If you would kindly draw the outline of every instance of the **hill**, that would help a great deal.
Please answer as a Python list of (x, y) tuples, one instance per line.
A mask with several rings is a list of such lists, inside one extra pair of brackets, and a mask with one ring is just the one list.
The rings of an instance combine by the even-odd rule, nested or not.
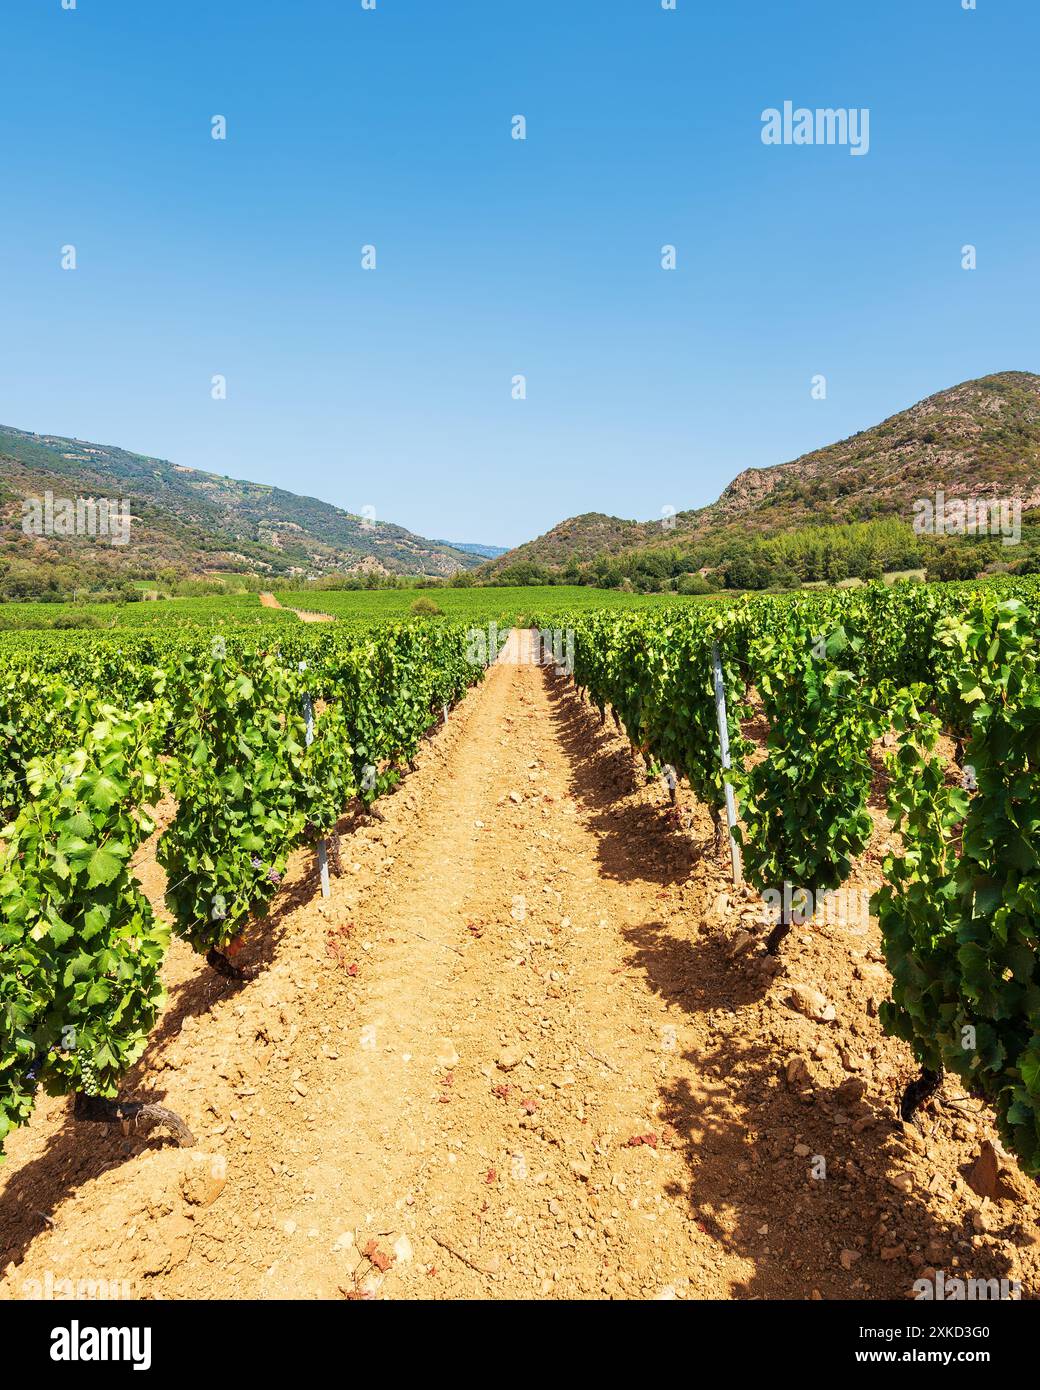
[(785, 463), (741, 472), (709, 507), (677, 513), (668, 527), (659, 519), (642, 523), (593, 512), (574, 517), (483, 567), (478, 577), (493, 577), (524, 563), (558, 570), (637, 550), (694, 545), (735, 533), (762, 539), (804, 527), (837, 526), (890, 518), (912, 523), (914, 502), (943, 490), (948, 498), (1021, 498), (1023, 513), (1040, 504), (1040, 376), (1024, 372), (1005, 372), (970, 381), (936, 394), (847, 439)]
[(480, 543), (461, 543), (442, 540), (437, 540), (434, 544), (447, 546), (455, 550), (461, 551), (467, 554), (488, 559), (496, 558), (508, 552), (508, 547), (497, 546)]
[[(0, 427), (0, 565), (66, 566), (82, 573), (84, 583), (101, 574), (113, 582), (130, 577), (149, 577), (165, 569), (190, 574), (231, 571), (281, 578), (312, 577), (334, 571), (375, 570), (407, 575), (448, 576), (477, 566), (481, 557), (421, 537), (383, 520), (369, 521), (323, 501), (267, 485), (238, 480), (126, 451), (79, 440)], [(124, 546), (100, 544), (94, 538), (27, 536), (22, 531), (23, 498), (42, 497), (49, 490), (56, 497), (94, 497), (125, 501), (131, 517), (131, 542)]]

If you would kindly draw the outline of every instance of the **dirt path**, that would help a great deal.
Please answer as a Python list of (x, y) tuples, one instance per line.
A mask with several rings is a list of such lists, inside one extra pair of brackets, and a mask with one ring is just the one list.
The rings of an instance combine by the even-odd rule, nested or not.
[(416, 772), (383, 803), (385, 819), (344, 837), (331, 902), (319, 900), (310, 857), (296, 856), (283, 898), (257, 949), (266, 969), (252, 985), (226, 986), (178, 944), (169, 956), (170, 1005), (127, 1091), (160, 1099), (183, 1114), (198, 1139), (194, 1153), (72, 1126), (65, 1102), (44, 1101), (31, 1126), (13, 1137), (0, 1188), (0, 1297), (21, 1297), (34, 1278), (126, 1280), (134, 1297), (900, 1297), (929, 1263), (1030, 1279), (1035, 1274), (1036, 1200), (979, 1201), (962, 1176), (988, 1125), (970, 1110), (934, 1117), (922, 1136), (892, 1121), (892, 1098), (911, 1070), (905, 1049), (881, 1036), (870, 1006), (881, 980), (868, 930), (804, 932), (791, 946), (787, 975), (826, 991), (839, 1016), (817, 1022), (787, 1005), (789, 987), (732, 947), (743, 903), (730, 901), (702, 819), (669, 809), (663, 788), (635, 771), (630, 749), (551, 673), (505, 659), (423, 747)]
[[(293, 611), (302, 622), (309, 623), (331, 622), (335, 620), (332, 615), (321, 612), (309, 611), (293, 608), (289, 611)], [(279, 609), (284, 607), (272, 592), (262, 592), (259, 596), (261, 606)]]

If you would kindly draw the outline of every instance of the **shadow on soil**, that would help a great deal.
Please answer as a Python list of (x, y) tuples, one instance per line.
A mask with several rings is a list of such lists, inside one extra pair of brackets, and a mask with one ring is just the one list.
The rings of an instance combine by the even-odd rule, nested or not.
[[(570, 685), (552, 670), (546, 671), (546, 686), (550, 703), (550, 716), (560, 743), (570, 762), (570, 792), (589, 814), (588, 824), (597, 836), (599, 867), (605, 877), (624, 882), (643, 882), (665, 885), (685, 882), (698, 858), (714, 844), (711, 835), (701, 844), (675, 833), (679, 826), (662, 785), (658, 782), (659, 800), (655, 803), (626, 804), (625, 799), (648, 779), (641, 757), (617, 743), (618, 732), (609, 714), (602, 725), (595, 707), (581, 703)], [(668, 838), (667, 853), (646, 853), (653, 836)]]
[[(880, 1096), (868, 1089), (860, 1099), (843, 1084), (790, 1089), (782, 1070), (790, 1055), (805, 1055), (805, 1045), (758, 1037), (760, 1020), (744, 1021), (763, 989), (724, 958), (719, 935), (704, 935), (693, 943), (664, 922), (654, 921), (625, 933), (632, 947), (631, 963), (643, 970), (652, 989), (708, 1026), (703, 1047), (682, 1054), (686, 1072), (661, 1086), (660, 1118), (675, 1131), (689, 1177), (672, 1192), (687, 1201), (692, 1217), (728, 1250), (753, 1262), (755, 1274), (732, 1290), (734, 1297), (791, 1298), (869, 1299), (906, 1297), (922, 1268), (930, 1266), (982, 1278), (1009, 1278), (1010, 1262), (997, 1248), (973, 1249), (974, 1231), (968, 1223), (944, 1218), (920, 1191), (897, 1192), (890, 1180), (906, 1169), (904, 1127), (895, 1116), (898, 1091), (914, 1072), (909, 1062), (898, 1087)], [(921, 1115), (924, 1140), (943, 1120), (931, 1109)], [(847, 1249), (858, 1255), (845, 1270), (840, 1260)], [(1014, 1220), (1003, 1228), (1003, 1238), (1015, 1240)], [(890, 1256), (883, 1260), (875, 1253), (880, 1246)]]
[[(642, 971), (650, 987), (691, 1019), (704, 1044), (683, 1053), (674, 1077), (661, 1085), (659, 1111), (686, 1163), (686, 1177), (671, 1194), (687, 1203), (691, 1220), (754, 1268), (748, 1279), (730, 1290), (735, 1298), (854, 1299), (906, 1298), (921, 1270), (929, 1266), (986, 1279), (1009, 1278), (1010, 1262), (999, 1247), (973, 1248), (974, 1231), (967, 1222), (942, 1216), (945, 1180), (937, 1173), (933, 1207), (925, 1190), (898, 1191), (890, 1180), (907, 1170), (907, 1132), (896, 1116), (897, 1093), (914, 1072), (911, 1058), (891, 1093), (879, 1095), (868, 1070), (851, 1073), (838, 1085), (824, 1084), (817, 1069), (812, 1085), (791, 1089), (782, 1068), (794, 1054), (812, 1057), (803, 1030), (778, 1007), (774, 1017), (761, 1017), (767, 995), (784, 989), (784, 973), (774, 981), (749, 957), (728, 961), (722, 934), (707, 927), (691, 939), (689, 917), (648, 922), (625, 931), (632, 965)], [(600, 871), (619, 880), (664, 884), (684, 881), (713, 847), (710, 843), (679, 856), (667, 806), (624, 806), (635, 787), (632, 758), (563, 679), (547, 674), (553, 718), (570, 761), (573, 795), (592, 812), (590, 823), (600, 839)], [(918, 1133), (923, 1142), (946, 1118), (926, 1109)], [(1002, 1239), (1016, 1241), (1016, 1225), (1003, 1214)], [(866, 1014), (868, 986), (849, 1006)], [(820, 1024), (820, 1042), (835, 1027)]]

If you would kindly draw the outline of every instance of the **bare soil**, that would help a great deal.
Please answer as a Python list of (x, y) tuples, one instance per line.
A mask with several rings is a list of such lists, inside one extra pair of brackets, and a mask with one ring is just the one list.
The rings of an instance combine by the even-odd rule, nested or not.
[[(331, 622), (335, 621), (333, 616), (326, 613), (292, 608), (291, 610), (302, 621), (306, 623), (312, 623)], [(284, 607), (273, 593), (263, 591), (259, 596), (261, 606), (280, 609)]]

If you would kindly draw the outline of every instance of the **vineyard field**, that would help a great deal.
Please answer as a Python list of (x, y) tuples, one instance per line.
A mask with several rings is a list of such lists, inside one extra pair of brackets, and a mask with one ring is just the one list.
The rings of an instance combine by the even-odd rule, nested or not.
[[(340, 622), (365, 625), (407, 619), (416, 603), (434, 604), (443, 616), (458, 621), (511, 625), (545, 604), (544, 589), (500, 586), (491, 588), (359, 590), (278, 590), (275, 596), (283, 607), (264, 606), (256, 593), (150, 600), (122, 603), (0, 603), (0, 632), (67, 630), (167, 631), (177, 629), (280, 626), (296, 622), (294, 610), (323, 611)], [(701, 601), (672, 594), (637, 594), (560, 585), (549, 589), (553, 603), (572, 610), (680, 606)]]
[(278, 591), (276, 596), (285, 607), (323, 610), (341, 621), (374, 622), (407, 618), (415, 602), (433, 603), (446, 618), (477, 624), (495, 622), (506, 627), (527, 625), (534, 614), (550, 605), (572, 612), (612, 609), (651, 611), (661, 607), (684, 607), (704, 601), (670, 594), (644, 594), (561, 585), (520, 587), (440, 588), (433, 590), (337, 591)]
[(0, 632), (67, 630), (78, 629), (132, 631), (192, 629), (221, 626), (268, 627), (294, 623), (296, 617), (290, 612), (261, 606), (257, 594), (244, 594), (113, 603), (25, 603), (11, 602), (0, 604)]
[[(399, 594), (320, 595), (345, 601), (329, 623), (299, 623), (287, 591), (257, 624), (198, 600), (193, 621), (169, 630), (13, 632), (0, 637), (0, 1144), (0, 1297), (12, 1297), (58, 1260), (121, 1270), (138, 1297), (321, 1296), (457, 1297), (905, 1297), (921, 1272), (952, 1261), (986, 1279), (1030, 1280), (1040, 1245), (1037, 899), (1038, 584), (1006, 579), (989, 585), (914, 585), (710, 601), (596, 604), (565, 590), (451, 591), (456, 606), (432, 617), (376, 609)], [(502, 650), (473, 640), (493, 622)], [(563, 636), (547, 657), (539, 630)], [(720, 760), (720, 719), (732, 761)]]

